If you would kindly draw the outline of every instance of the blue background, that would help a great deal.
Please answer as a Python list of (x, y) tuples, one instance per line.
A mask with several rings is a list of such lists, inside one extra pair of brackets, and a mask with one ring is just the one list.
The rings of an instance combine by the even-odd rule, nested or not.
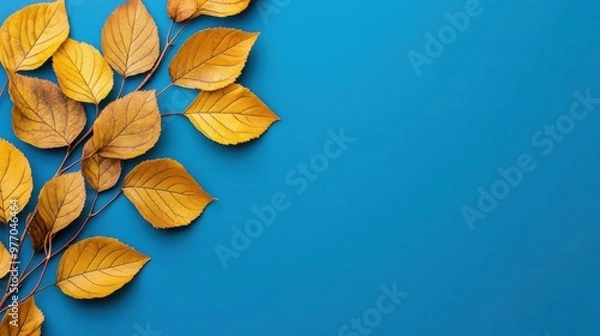
[[(85, 236), (102, 235), (114, 236), (154, 258), (133, 282), (112, 297), (101, 301), (74, 301), (54, 287), (36, 296), (46, 316), (44, 335), (125, 335), (129, 336), (244, 335), (338, 335), (340, 328), (375, 305), (381, 285), (396, 286), (409, 295), (374, 328), (372, 335), (450, 335), (471, 336), (596, 335), (600, 333), (600, 267), (600, 175), (600, 116), (592, 112), (546, 157), (530, 138), (545, 125), (554, 123), (574, 102), (573, 92), (591, 90), (592, 96), (600, 96), (598, 30), (600, 5), (595, 1), (482, 1), (483, 13), (417, 76), (406, 55), (410, 50), (424, 53), (426, 31), (435, 34), (448, 22), (443, 14), (464, 10), (466, 0), (425, 1), (419, 0), (368, 2), (364, 1), (256, 0), (242, 16), (226, 19), (198, 18), (184, 36), (208, 26), (230, 26), (261, 33), (240, 82), (254, 91), (283, 118), (258, 141), (235, 148), (225, 148), (208, 141), (183, 118), (168, 118), (161, 142), (146, 158), (172, 157), (182, 162), (208, 191), (218, 199), (191, 228), (167, 232), (156, 230), (142, 220), (126, 199), (121, 198), (85, 231)], [(460, 212), (462, 206), (476, 207), (479, 186), (487, 189), (500, 177), (496, 169), (515, 165), (522, 153), (530, 153), (539, 165), (471, 231)], [(231, 247), (232, 227), (242, 228), (254, 216), (250, 207), (268, 204), (276, 192), (287, 194), (291, 203), (259, 237), (224, 269), (214, 250), (216, 243)], [(327, 131), (340, 131), (356, 139), (299, 196), (285, 178), (287, 174), (320, 153), (328, 139)], [(99, 46), (101, 25), (121, 0), (68, 0), (73, 37)], [(13, 137), (7, 117), (11, 105), (4, 95), (0, 104), (5, 122), (0, 123), (0, 134), (21, 148), (32, 161), (37, 189), (52, 175), (62, 153), (41, 153)], [(184, 110), (195, 92), (174, 88), (160, 98), (162, 111)], [(168, 24), (163, 1), (145, 1), (165, 35)], [(31, 1), (3, 1), (0, 11), (1, 19)], [(149, 87), (160, 89), (169, 82), (165, 67)]]

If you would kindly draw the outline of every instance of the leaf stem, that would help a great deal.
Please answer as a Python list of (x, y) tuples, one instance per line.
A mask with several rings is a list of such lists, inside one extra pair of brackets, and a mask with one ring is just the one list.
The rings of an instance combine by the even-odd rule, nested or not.
[(117, 99), (121, 98), (123, 92), (125, 87), (126, 81), (126, 77), (122, 77), (121, 85), (117, 96)]
[(183, 115), (183, 113), (179, 112), (169, 112), (161, 114), (161, 117), (166, 117), (179, 115)]
[(8, 87), (8, 82), (9, 84), (8, 79), (4, 84), (0, 90), (0, 97), (2, 97), (2, 95), (6, 92)]
[(175, 84), (171, 82), (172, 83), (170, 83), (164, 88), (156, 94), (157, 99), (159, 97), (163, 94)]

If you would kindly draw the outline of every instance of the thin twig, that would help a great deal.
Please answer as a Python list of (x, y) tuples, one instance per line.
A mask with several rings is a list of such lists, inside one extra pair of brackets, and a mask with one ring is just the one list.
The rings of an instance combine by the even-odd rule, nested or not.
[(163, 113), (162, 112), (161, 117), (167, 117), (172, 116), (183, 115), (183, 113), (179, 112), (169, 112), (167, 113)]
[(164, 88), (156, 94), (157, 99), (159, 97), (163, 94), (175, 84), (171, 82), (172, 83), (170, 83)]
[(125, 87), (126, 81), (126, 77), (123, 77), (121, 83), (121, 84), (117, 97), (117, 99), (121, 98), (123, 91)]
[(1, 98), (3, 94), (7, 91), (8, 85), (8, 80), (7, 80), (0, 90), (0, 96)]

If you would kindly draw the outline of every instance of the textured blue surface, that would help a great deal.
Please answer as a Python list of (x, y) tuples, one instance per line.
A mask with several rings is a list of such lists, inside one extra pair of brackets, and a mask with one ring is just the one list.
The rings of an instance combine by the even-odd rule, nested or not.
[[(83, 302), (64, 297), (55, 287), (36, 297), (47, 318), (44, 335), (120, 335), (135, 336), (240, 335), (437, 335), (475, 336), (592, 335), (600, 334), (600, 268), (600, 176), (600, 116), (593, 112), (579, 119), (564, 138), (535, 134), (546, 125), (574, 120), (564, 116), (576, 100), (574, 92), (600, 97), (598, 1), (546, 1), (484, 0), (477, 8), (467, 0), (426, 1), (418, 0), (371, 2), (355, 0), (257, 0), (243, 16), (224, 20), (200, 18), (185, 35), (203, 27), (221, 25), (262, 32), (241, 82), (262, 97), (283, 118), (259, 141), (236, 148), (223, 148), (205, 139), (182, 118), (167, 121), (161, 144), (148, 155), (153, 158), (170, 156), (182, 162), (211, 194), (219, 198), (191, 228), (169, 232), (157, 232), (142, 220), (126, 199), (121, 199), (86, 231), (84, 235), (113, 235), (154, 258), (131, 284), (106, 301)], [(214, 251), (218, 244), (231, 249), (233, 232), (255, 217), (251, 207), (260, 207), (285, 194), (288, 204), (246, 249), (227, 261), (226, 270)], [(524, 166), (534, 169), (510, 186), (509, 195), (469, 227), (460, 210), (464, 205), (476, 209), (480, 187), (490, 192), (491, 185), (501, 178), (498, 169), (517, 165), (522, 154), (535, 161)], [(74, 38), (99, 45), (102, 23), (121, 0), (68, 0)], [(412, 50), (424, 55), (428, 32), (436, 35), (448, 22), (445, 14), (465, 10), (465, 5), (473, 15), (461, 33), (423, 66), (419, 77), (406, 55)], [(9, 136), (32, 159), (37, 185), (52, 174), (62, 153), (42, 153)], [(174, 89), (160, 99), (162, 110), (182, 110), (194, 96), (192, 91)], [(165, 35), (168, 24), (163, 1), (146, 1)], [(341, 130), (354, 139), (340, 154), (329, 138)], [(1, 19), (24, 4), (30, 1), (2, 1)], [(298, 165), (312, 162), (321, 172), (304, 178)], [(403, 293), (395, 303), (386, 299), (384, 287), (391, 289), (395, 286)], [(149, 86), (161, 89), (168, 81), (166, 70)], [(386, 311), (379, 322), (375, 309), (381, 296)], [(7, 116), (10, 106), (5, 96), (0, 103), (1, 112)], [(10, 134), (9, 122), (1, 122), (0, 135)], [(368, 319), (354, 330), (352, 318)], [(329, 149), (326, 170), (323, 166), (324, 145)], [(581, 103), (577, 112), (587, 112)]]

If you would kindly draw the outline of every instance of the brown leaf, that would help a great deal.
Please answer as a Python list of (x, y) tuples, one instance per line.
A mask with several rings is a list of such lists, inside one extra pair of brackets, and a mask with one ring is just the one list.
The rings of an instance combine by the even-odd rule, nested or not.
[(240, 75), (244, 67), (251, 49), (258, 37), (258, 33), (249, 33), (238, 30), (226, 28), (216, 28), (204, 30), (192, 36), (181, 48), (170, 65), (169, 71), (172, 79), (175, 84), (182, 87), (211, 91), (219, 89), (233, 83)]
[(51, 180), (44, 185), (40, 193), (38, 206), (40, 215), (44, 223), (46, 223), (52, 234), (54, 234), (65, 228), (79, 217), (84, 209), (86, 196), (85, 185), (83, 176), (81, 172), (76, 172), (59, 176)]
[(137, 91), (109, 104), (100, 115), (93, 126), (94, 134), (93, 140), (96, 148), (96, 153), (108, 158), (125, 160), (134, 158), (145, 153), (153, 147), (159, 139), (161, 130), (161, 118), (158, 107), (155, 91)]
[(123, 76), (128, 77), (143, 73), (152, 69), (159, 57), (159, 38), (157, 25), (145, 6), (141, 0), (130, 0), (114, 11), (108, 19), (102, 31), (102, 50), (108, 62), (113, 68), (117, 72)]
[(115, 239), (104, 237), (95, 237), (80, 241), (67, 249), (59, 263), (57, 271), (57, 285), (64, 294), (77, 299), (84, 299), (103, 298), (115, 292), (133, 279), (133, 278), (150, 259), (132, 248)]
[(27, 220), (29, 222), (31, 218), (31, 222), (28, 231), (33, 247), (36, 252), (43, 251), (45, 242), (48, 236), (51, 232), (51, 228), (44, 221), (41, 216), (39, 212), (36, 212), (32, 220), (31, 217), (34, 213), (29, 213)]
[(0, 28), (0, 63), (10, 72), (25, 70), (34, 70), (41, 66), (52, 56), (69, 35), (69, 25), (64, 0), (59, 0), (51, 3), (41, 3), (28, 6), (18, 11), (9, 17)]
[(134, 205), (145, 219), (155, 227), (163, 229), (179, 227), (189, 225), (194, 219), (198, 218), (209, 203), (213, 200), (184, 168), (180, 163), (170, 159), (160, 159), (141, 163), (127, 175), (124, 182), (123, 191), (126, 196)]
[(84, 176), (92, 188), (98, 192), (102, 192), (110, 189), (116, 185), (120, 177), (122, 168), (120, 160), (112, 159), (103, 157), (97, 154), (92, 155), (92, 153), (97, 152), (92, 139), (85, 144), (83, 152), (83, 158), (85, 158), (82, 162), (82, 171)]
[(44, 149), (65, 147), (70, 145), (83, 130), (86, 122), (86, 115), (82, 104), (66, 97), (57, 85), (45, 80), (13, 74), (10, 81), (10, 94), (14, 104), (12, 125), (16, 136), (23, 141), (35, 147)]
[(0, 138), (0, 222), (4, 223), (8, 223), (15, 213), (20, 213), (25, 207), (29, 201), (33, 190), (33, 184), (31, 167), (25, 155), (10, 143)]
[(53, 56), (53, 66), (61, 88), (65, 95), (77, 101), (96, 104), (108, 96), (114, 86), (113, 72), (108, 63), (94, 47), (86, 43), (81, 43), (68, 38)]
[(44, 316), (41, 310), (37, 307), (33, 296), (19, 304), (18, 312), (13, 313), (11, 309), (7, 310), (7, 312), (4, 316), (0, 325), (0, 336), (41, 336), (41, 328), (44, 321)]
[(226, 145), (232, 145), (250, 141), (261, 136), (272, 124), (280, 119), (255, 95), (249, 90), (238, 84), (233, 84), (222, 89), (211, 92), (202, 92), (198, 96), (186, 110), (183, 114), (190, 119), (194, 126), (210, 139), (218, 143)]

